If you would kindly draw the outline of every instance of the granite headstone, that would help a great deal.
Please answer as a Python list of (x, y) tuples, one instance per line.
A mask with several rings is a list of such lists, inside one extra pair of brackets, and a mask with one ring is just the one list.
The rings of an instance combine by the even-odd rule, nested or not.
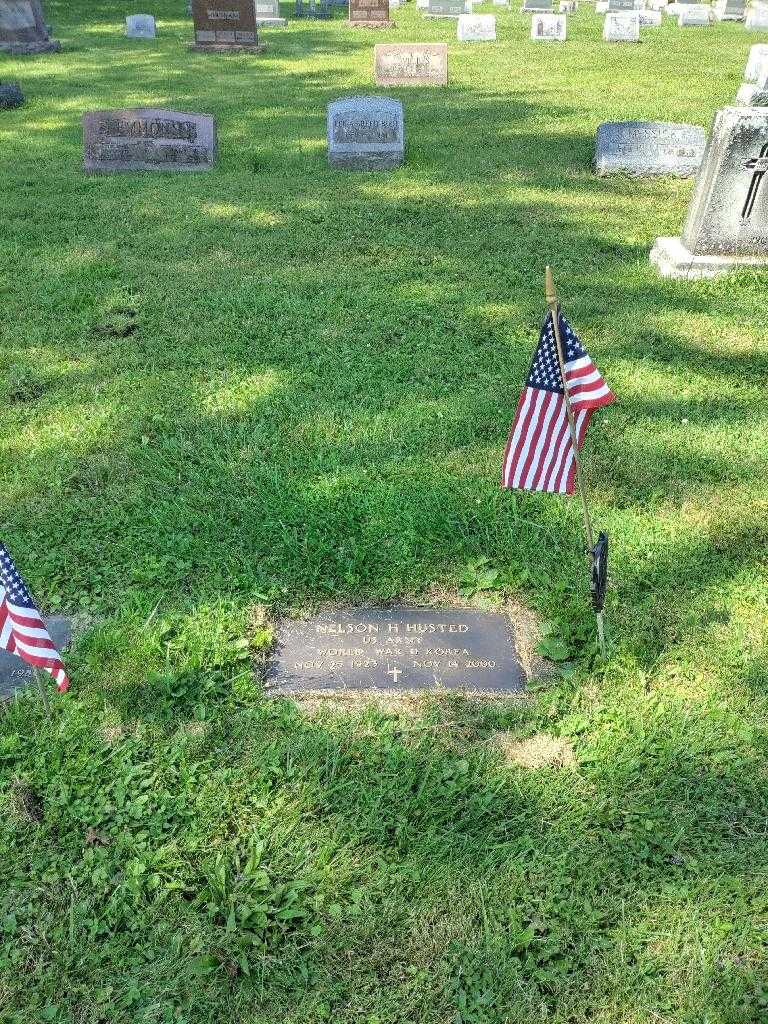
[(330, 165), (335, 168), (358, 170), (388, 170), (400, 166), (404, 160), (404, 118), (402, 102), (388, 97), (370, 96), (357, 96), (339, 99), (328, 104), (327, 120), (328, 156)]
[(739, 266), (768, 265), (768, 107), (727, 107), (716, 114), (681, 238), (658, 238), (651, 254), (651, 261), (664, 276), (685, 277), (710, 277)]
[(338, 691), (386, 691), (405, 692), (438, 689), (501, 694), (522, 692), (527, 678), (516, 649), (513, 628), (504, 614), (470, 609), (416, 609), (397, 607), (389, 609), (352, 609), (327, 612), (308, 620), (284, 621), (277, 630), (275, 647), (267, 677), (267, 693), (284, 693)]
[(737, 105), (765, 107), (768, 106), (768, 70), (765, 75), (758, 83), (744, 83), (738, 91), (736, 99)]
[(255, 0), (193, 0), (192, 9), (195, 38), (194, 49), (222, 52), (243, 50), (257, 53), (262, 48), (259, 44), (256, 20)]
[(389, 27), (393, 24), (390, 19), (389, 0), (349, 0), (349, 24), (354, 27), (371, 27), (376, 28)]
[[(5, 650), (0, 650), (0, 701), (11, 699), (16, 691), (24, 689), (34, 682), (35, 669), (17, 656)], [(59, 652), (63, 654), (72, 642), (73, 620), (62, 615), (55, 615), (44, 619), (51, 639)], [(51, 685), (51, 678), (47, 673), (41, 672), (45, 685)]]
[(645, 10), (638, 11), (639, 24), (641, 28), (648, 27), (661, 27), (662, 23), (662, 16), (661, 11)]
[(463, 14), (471, 12), (464, 0), (429, 0), (427, 10), (427, 17), (434, 18), (460, 18)]
[(766, 74), (768, 74), (768, 44), (757, 44), (751, 46), (747, 64), (744, 75), (745, 82), (757, 82)]
[(747, 29), (757, 31), (768, 31), (768, 9), (764, 8), (752, 8), (747, 12), (745, 22)]
[(447, 86), (448, 68), (448, 48), (446, 43), (376, 43), (374, 50), (374, 75), (376, 84), (380, 86)]
[(128, 38), (139, 38), (150, 39), (155, 38), (156, 34), (155, 18), (151, 15), (145, 14), (135, 14), (126, 17), (126, 34)]
[(566, 41), (567, 35), (567, 18), (566, 14), (540, 13), (532, 16), (531, 34), (530, 38), (535, 41), (558, 42)]
[(681, 9), (678, 19), (678, 27), (706, 27), (711, 25), (713, 20), (712, 11), (710, 7), (703, 5), (699, 6), (689, 5), (684, 5)]
[(553, 0), (524, 0), (521, 12), (527, 14), (553, 12)]
[(50, 38), (44, 15), (41, 0), (0, 0), (0, 51), (16, 55), (31, 55), (49, 52), (58, 52), (61, 48), (60, 43)]
[(90, 112), (83, 115), (84, 154), (84, 170), (89, 173), (110, 173), (154, 170), (179, 172), (202, 171), (210, 170), (215, 164), (217, 153), (217, 137), (214, 119), (210, 115), (180, 112), (155, 108), (135, 108), (130, 109)]
[(463, 14), (458, 17), (457, 30), (457, 41), (485, 42), (484, 41), (496, 41), (496, 19), (494, 15), (486, 14)]
[(287, 19), (281, 16), (280, 9), (279, 0), (256, 0), (256, 23), (258, 27), (285, 27), (287, 24)]
[(704, 129), (693, 125), (662, 122), (627, 121), (603, 123), (598, 129), (594, 163), (596, 172), (600, 176), (616, 173), (624, 173), (639, 177), (670, 174), (681, 177), (695, 176), (702, 162), (706, 143)]
[(608, 12), (605, 16), (603, 31), (603, 40), (610, 42), (638, 43), (640, 39), (639, 18), (638, 12)]

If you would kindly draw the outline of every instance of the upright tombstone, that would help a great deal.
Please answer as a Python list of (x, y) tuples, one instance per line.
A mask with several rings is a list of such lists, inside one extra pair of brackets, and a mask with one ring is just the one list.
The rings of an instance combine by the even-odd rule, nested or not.
[(608, 12), (605, 16), (603, 31), (603, 39), (609, 42), (636, 43), (640, 42), (639, 12)]
[(444, 43), (376, 43), (374, 50), (374, 77), (377, 85), (386, 87), (397, 86), (447, 86), (448, 45)]
[(215, 164), (217, 153), (217, 137), (215, 121), (208, 115), (153, 108), (130, 109), (90, 112), (83, 115), (84, 156), (84, 170), (89, 173), (109, 173), (153, 170), (183, 172), (210, 170)]
[(256, 20), (255, 0), (193, 0), (192, 10), (195, 38), (194, 49), (202, 51), (226, 52), (235, 51), (260, 52), (263, 48), (259, 43)]
[(752, 8), (747, 12), (745, 22), (747, 29), (761, 31), (768, 31), (768, 9), (764, 8)]
[(329, 0), (307, 0), (306, 4), (304, 0), (295, 0), (295, 16), (299, 19), (303, 18), (324, 20), (330, 18), (330, 4)]
[(746, 0), (717, 0), (714, 8), (715, 16), (719, 21), (725, 21), (744, 22), (746, 13)]
[(639, 24), (641, 28), (648, 27), (661, 27), (662, 21), (662, 15), (660, 11), (646, 10), (641, 10), (637, 12), (639, 17)]
[(493, 6), (497, 6), (508, 7), (510, 3), (510, 0), (492, 0)]
[(768, 45), (764, 44), (756, 44), (751, 47), (747, 64), (744, 75), (744, 82), (758, 82), (764, 74), (768, 73)]
[(711, 7), (704, 5), (682, 5), (678, 19), (678, 27), (706, 27), (712, 24), (713, 17)]
[(404, 119), (402, 103), (389, 97), (373, 96), (357, 96), (339, 99), (328, 104), (327, 118), (328, 158), (331, 167), (350, 170), (389, 170), (400, 166), (404, 160)]
[(596, 173), (601, 176), (617, 173), (623, 173), (638, 177), (661, 175), (672, 175), (680, 177), (694, 176), (702, 164), (706, 142), (704, 130), (694, 125), (659, 122), (626, 121), (604, 123), (598, 127), (594, 164)]
[(521, 13), (528, 14), (553, 12), (553, 4), (552, 0), (523, 0), (523, 5), (521, 9)]
[(467, 13), (471, 13), (471, 7), (463, 0), (428, 0), (427, 13), (427, 17), (434, 18), (458, 18)]
[(532, 16), (531, 39), (535, 41), (558, 42), (566, 42), (567, 32), (567, 18), (566, 14), (540, 13)]
[(386, 27), (392, 27), (393, 23), (390, 19), (389, 0), (349, 0), (349, 24), (353, 27), (381, 28)]
[(636, 10), (636, 5), (635, 0), (608, 0), (608, 12), (627, 11), (632, 11)]
[(470, 14), (463, 14), (458, 17), (457, 30), (457, 41), (485, 42), (483, 41), (496, 41), (496, 19), (494, 15)]
[(281, 16), (280, 11), (279, 0), (256, 0), (256, 25), (259, 27), (285, 27), (288, 20)]
[(736, 104), (746, 106), (755, 106), (764, 107), (768, 106), (768, 69), (766, 73), (758, 83), (744, 83), (738, 91), (736, 99)]
[(559, 13), (564, 14), (575, 13), (577, 9), (577, 0), (559, 0)]
[(60, 51), (62, 44), (50, 38), (44, 16), (41, 0), (0, 0), (0, 51), (16, 55), (29, 55)]
[(768, 265), (768, 107), (728, 107), (716, 113), (701, 170), (680, 238), (658, 238), (650, 255), (651, 262), (663, 276), (686, 278), (713, 277), (738, 267)]
[(152, 15), (144, 14), (126, 16), (126, 34), (128, 38), (138, 38), (153, 39), (156, 35), (156, 29), (155, 20)]

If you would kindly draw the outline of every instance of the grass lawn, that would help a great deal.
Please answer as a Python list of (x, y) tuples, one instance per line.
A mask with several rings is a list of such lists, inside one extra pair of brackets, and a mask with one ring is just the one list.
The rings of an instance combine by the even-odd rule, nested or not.
[[(0, 1021), (336, 1024), (757, 1024), (768, 1020), (768, 763), (766, 678), (768, 494), (766, 273), (695, 284), (660, 281), (646, 259), (655, 236), (680, 233), (692, 182), (594, 177), (589, 168), (597, 126), (605, 120), (660, 119), (705, 125), (735, 97), (750, 45), (768, 38), (733, 24), (679, 31), (671, 18), (633, 47), (601, 43), (601, 20), (586, 7), (569, 19), (566, 45), (530, 43), (528, 18), (497, 7), (498, 43), (457, 44), (454, 21), (426, 21), (408, 4), (387, 33), (348, 29), (342, 17), (267, 31), (261, 57), (191, 54), (183, 0), (153, 0), (158, 40), (126, 41), (122, 17), (137, 8), (101, 0), (47, 0), (61, 55), (0, 60), (0, 79), (19, 78), (28, 104), (0, 114), (0, 458), (2, 535), (44, 608), (83, 612), (96, 622), (67, 661), (74, 686), (48, 723), (35, 696), (15, 701), (0, 717)], [(482, 602), (518, 601), (532, 608), (567, 647), (572, 662), (525, 699), (502, 704), (455, 698), (340, 709), (264, 699), (249, 662), (269, 645), (274, 617), (327, 603), (450, 597), (487, 585)], [(553, 264), (564, 307), (620, 401), (595, 417), (585, 448), (585, 474), (596, 523), (612, 536), (611, 659), (595, 661), (577, 501), (499, 491), (500, 457), (543, 312), (543, 265)], [(374, 92), (371, 48), (377, 39), (449, 41), (449, 87), (393, 90), (405, 102), (407, 165), (382, 176), (330, 171), (326, 165), (325, 104), (343, 94)], [(85, 110), (150, 104), (216, 115), (220, 162), (209, 174), (85, 177), (79, 118)], [(544, 734), (562, 742), (566, 766), (523, 767), (507, 754), (517, 741)]]

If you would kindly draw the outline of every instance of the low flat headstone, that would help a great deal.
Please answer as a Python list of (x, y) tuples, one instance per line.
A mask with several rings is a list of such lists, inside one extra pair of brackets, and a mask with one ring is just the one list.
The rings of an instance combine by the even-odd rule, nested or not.
[(389, 4), (388, 0), (349, 0), (349, 24), (354, 27), (388, 27), (392, 25), (390, 18)]
[(703, 5), (699, 7), (689, 5), (685, 5), (681, 10), (678, 20), (678, 27), (706, 27), (712, 25), (712, 15), (711, 8)]
[(16, 108), (24, 104), (24, 96), (22, 91), (18, 82), (0, 82), (0, 110), (4, 110)]
[(280, 11), (279, 0), (256, 0), (256, 23), (258, 27), (285, 27), (287, 24), (287, 19), (281, 16)]
[(745, 22), (747, 30), (768, 31), (768, 9), (762, 8), (752, 8), (747, 12)]
[(217, 138), (215, 122), (212, 116), (153, 108), (128, 109), (90, 112), (83, 115), (84, 152), (84, 170), (89, 173), (108, 173), (152, 170), (182, 172), (210, 170), (215, 164), (217, 153)]
[(262, 48), (259, 44), (254, 0), (193, 0), (192, 11), (195, 38), (194, 49), (222, 52), (243, 50), (256, 53)]
[(468, 41), (479, 42), (496, 40), (496, 19), (494, 15), (472, 14), (463, 14), (458, 17), (457, 30), (457, 41)]
[(605, 16), (603, 31), (603, 39), (609, 42), (638, 43), (640, 39), (639, 12), (608, 12)]
[(706, 144), (705, 132), (702, 128), (688, 124), (657, 122), (627, 121), (605, 123), (599, 126), (594, 163), (596, 172), (600, 176), (616, 173), (624, 173), (639, 177), (659, 175), (692, 176), (697, 173), (702, 162)]
[(541, 13), (533, 15), (531, 29), (531, 39), (535, 41), (558, 42), (566, 42), (567, 32), (567, 18), (565, 14)]
[(358, 96), (339, 99), (328, 104), (327, 121), (328, 155), (330, 165), (335, 168), (358, 170), (388, 170), (400, 166), (404, 160), (404, 119), (402, 103), (389, 97), (367, 96)]
[(126, 34), (128, 38), (144, 38), (148, 39), (155, 38), (156, 34), (155, 18), (152, 15), (144, 14), (131, 15), (126, 17)]
[(768, 265), (768, 107), (727, 107), (716, 114), (681, 238), (658, 238), (649, 258), (662, 275), (676, 277), (712, 277), (739, 266)]
[(768, 73), (768, 44), (757, 44), (751, 46), (748, 60), (744, 76), (745, 82), (758, 82), (764, 74)]
[(429, 0), (427, 10), (427, 16), (434, 18), (458, 18), (467, 13), (471, 13), (471, 9), (467, 10), (467, 4), (462, 0)]
[(523, 692), (527, 677), (517, 651), (512, 627), (504, 614), (464, 609), (414, 609), (399, 607), (388, 609), (336, 610), (302, 621), (283, 621), (277, 632), (275, 649), (267, 678), (268, 693), (292, 693), (326, 691), (384, 691), (405, 692), (438, 689), (501, 694)]
[(0, 0), (0, 51), (16, 55), (29, 55), (60, 51), (61, 47), (60, 43), (50, 38), (46, 24), (41, 0)]
[(635, 0), (609, 0), (608, 5), (608, 12), (625, 11), (633, 11), (636, 9)]
[(374, 76), (376, 84), (380, 86), (447, 86), (448, 68), (448, 46), (444, 43), (376, 43), (374, 50)]
[[(34, 668), (16, 656), (4, 650), (0, 650), (0, 701), (10, 699), (16, 691), (27, 687), (34, 682), (35, 672)], [(50, 637), (60, 653), (64, 653), (71, 643), (72, 637), (72, 619), (59, 615), (44, 618)], [(45, 686), (52, 686), (51, 678), (47, 672), (40, 672)]]
[(662, 14), (660, 11), (646, 10), (641, 10), (637, 12), (639, 17), (639, 24), (641, 28), (648, 27), (660, 27), (662, 24)]

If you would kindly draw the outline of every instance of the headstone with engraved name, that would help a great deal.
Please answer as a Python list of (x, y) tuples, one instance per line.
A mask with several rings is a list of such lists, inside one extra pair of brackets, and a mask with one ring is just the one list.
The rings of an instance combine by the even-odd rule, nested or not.
[(281, 17), (280, 12), (279, 0), (256, 0), (256, 23), (258, 27), (285, 27), (287, 24), (287, 19)]
[(535, 41), (556, 42), (566, 41), (567, 33), (567, 18), (565, 14), (541, 13), (532, 16), (531, 39)]
[(471, 13), (471, 7), (463, 0), (429, 0), (427, 10), (427, 17), (434, 18), (458, 18), (467, 13)]
[(758, 82), (768, 71), (768, 44), (757, 44), (751, 46), (747, 64), (744, 75), (744, 82)]
[(0, 0), (0, 51), (16, 55), (30, 55), (60, 51), (61, 47), (60, 43), (50, 38), (40, 0)]
[(662, 23), (662, 16), (661, 11), (645, 10), (638, 11), (639, 24), (641, 28), (648, 27), (660, 27)]
[(464, 14), (459, 17), (457, 25), (457, 41), (465, 41), (480, 42), (496, 40), (496, 19), (494, 15), (470, 14)]
[(713, 277), (738, 267), (768, 265), (768, 107), (727, 107), (716, 114), (681, 238), (658, 238), (650, 256), (651, 261), (663, 276), (689, 278)]
[(141, 38), (150, 39), (155, 38), (156, 34), (155, 18), (152, 15), (144, 14), (131, 15), (126, 17), (126, 34), (128, 38)]
[(678, 27), (706, 27), (711, 25), (713, 20), (712, 11), (710, 7), (703, 5), (698, 6), (692, 5), (684, 5), (681, 9), (678, 19)]
[(390, 19), (389, 0), (349, 0), (349, 25), (355, 27), (366, 27), (371, 28), (390, 27), (394, 24)]
[(331, 14), (329, 0), (295, 0), (295, 5), (294, 12), (297, 19), (313, 19), (324, 20), (329, 18)]
[[(32, 685), (35, 680), (35, 668), (8, 651), (0, 648), (0, 701), (10, 700), (15, 693)], [(73, 637), (73, 627), (77, 628), (77, 622), (71, 618), (59, 615), (44, 618), (46, 627), (53, 642), (59, 652), (64, 653), (71, 644)]]
[(347, 609), (325, 612), (311, 619), (281, 622), (276, 634), (276, 642), (267, 675), (267, 693), (374, 691), (406, 692), (439, 689), (480, 693), (513, 694), (523, 691), (528, 678), (517, 650), (515, 632), (505, 614), (461, 608), (441, 609), (396, 607), (389, 609)]
[(639, 20), (638, 12), (608, 12), (605, 16), (603, 31), (603, 39), (609, 42), (632, 43), (638, 43), (640, 39)]
[(752, 8), (747, 12), (745, 21), (746, 29), (758, 31), (768, 31), (768, 8)]
[(404, 159), (404, 117), (402, 104), (397, 100), (388, 97), (372, 96), (356, 96), (339, 99), (329, 104), (327, 114), (328, 155), (330, 165), (335, 168), (357, 170), (388, 170), (400, 166)]
[(608, 12), (623, 11), (634, 11), (636, 8), (635, 0), (609, 0), (608, 5)]
[(255, 0), (193, 0), (192, 8), (195, 38), (194, 49), (221, 52), (244, 50), (256, 53), (263, 48), (259, 43), (256, 20)]
[(731, 21), (740, 22), (744, 21), (746, 13), (746, 0), (717, 0), (714, 9), (715, 17), (720, 21)]
[(210, 170), (215, 164), (217, 153), (217, 137), (214, 119), (209, 115), (186, 113), (154, 108), (135, 108), (131, 109), (90, 112), (83, 115), (84, 155), (84, 170), (90, 173), (108, 173), (152, 170), (182, 172)]
[(374, 50), (374, 75), (376, 84), (380, 86), (447, 86), (448, 46), (444, 43), (376, 43)]
[(694, 125), (659, 122), (626, 121), (604, 123), (598, 127), (594, 164), (596, 173), (601, 176), (616, 173), (624, 173), (638, 177), (659, 175), (692, 176), (696, 174), (702, 162), (706, 142), (704, 130)]

